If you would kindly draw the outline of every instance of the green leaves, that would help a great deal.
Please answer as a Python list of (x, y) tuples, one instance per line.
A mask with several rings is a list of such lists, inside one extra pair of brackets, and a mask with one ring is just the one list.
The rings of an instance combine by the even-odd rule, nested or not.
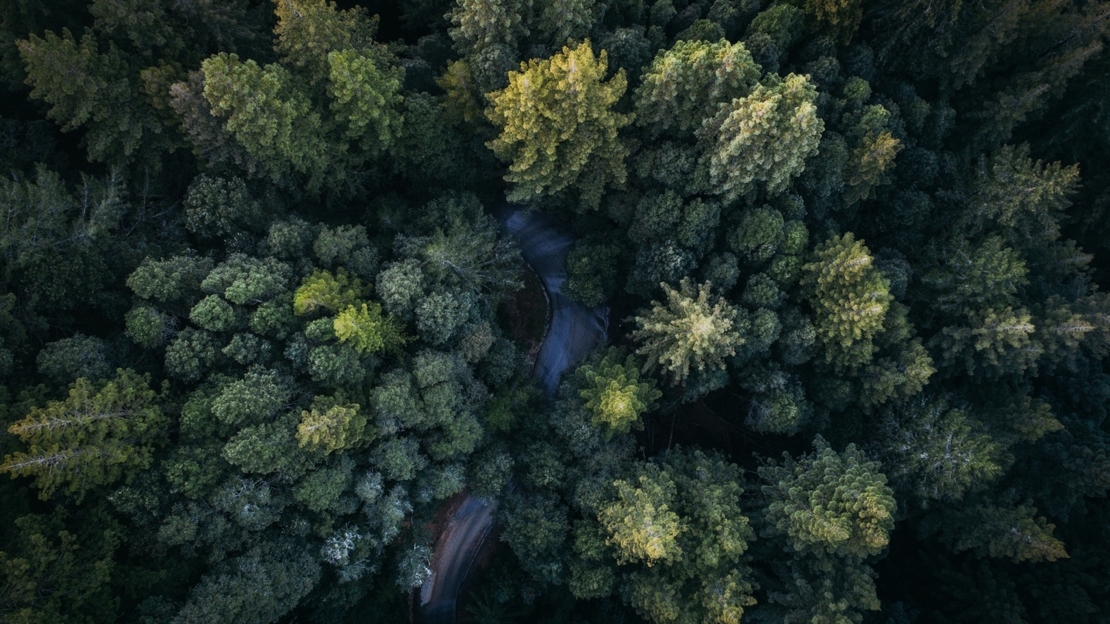
[(718, 106), (748, 95), (750, 91), (759, 81), (760, 69), (742, 43), (731, 44), (724, 39), (714, 43), (702, 41), (679, 41), (671, 49), (659, 52), (643, 76), (643, 83), (635, 90), (636, 124), (650, 128), (656, 134), (673, 130), (683, 136), (699, 128), (704, 120), (715, 115)]
[(311, 176), (316, 187), (322, 182), (321, 177), (328, 166), (320, 116), (312, 110), (311, 103), (303, 93), (291, 86), (292, 76), (281, 65), (273, 64), (261, 68), (253, 59), (242, 63), (237, 55), (222, 53), (205, 60), (202, 66), (204, 77), (204, 95), (214, 115), (226, 118), (226, 127), (247, 151), (263, 165), (272, 179), (278, 181), (291, 170)]
[(762, 489), (769, 502), (765, 511), (769, 529), (786, 537), (794, 550), (864, 558), (881, 552), (889, 543), (889, 532), (893, 528), (896, 503), (877, 462), (871, 461), (851, 443), (841, 454), (832, 450), (824, 439), (818, 436), (814, 441), (815, 453), (795, 460), (784, 454), (784, 466), (766, 466), (759, 469), (759, 476), (768, 483)]
[(698, 134), (708, 153), (702, 160), (709, 176), (708, 192), (724, 196), (725, 201), (731, 201), (751, 190), (757, 182), (765, 183), (768, 194), (777, 194), (785, 190), (792, 178), (804, 171), (806, 159), (817, 153), (824, 123), (818, 116), (815, 104), (818, 92), (805, 76), (791, 74), (783, 78), (771, 75), (744, 97), (735, 99), (704, 123)]
[(168, 422), (157, 403), (157, 393), (149, 387), (147, 379), (127, 370), (120, 370), (116, 379), (98, 386), (80, 378), (71, 386), (68, 398), (62, 401), (52, 401), (44, 408), (33, 408), (26, 416), (9, 427), (8, 432), (20, 438), (28, 450), (6, 456), (0, 470), (14, 476), (32, 476), (44, 500), (60, 489), (80, 500), (92, 489), (113, 483), (125, 476), (150, 465), (156, 440), (163, 435)]
[(641, 414), (651, 409), (654, 401), (663, 395), (656, 389), (654, 380), (640, 381), (639, 372), (641, 365), (633, 355), (624, 356), (623, 352), (611, 348), (596, 364), (584, 364), (577, 369), (575, 374), (582, 389), (579, 396), (586, 401), (585, 406), (590, 411), (594, 425), (605, 426), (607, 437), (617, 433), (626, 433), (632, 428), (643, 429), (639, 420)]
[(598, 519), (607, 534), (606, 544), (614, 548), (616, 561), (620, 564), (641, 563), (649, 567), (657, 563), (673, 561), (683, 554), (676, 540), (681, 528), (679, 516), (669, 509), (668, 502), (676, 496), (674, 483), (665, 475), (653, 477), (642, 475), (636, 483), (619, 480), (614, 483), (617, 499), (599, 511)]
[(507, 194), (510, 201), (525, 202), (567, 190), (577, 190), (583, 208), (597, 208), (605, 187), (623, 184), (626, 177), (624, 161), (627, 151), (618, 138), (618, 130), (632, 121), (631, 117), (611, 110), (627, 88), (624, 73), (621, 69), (609, 81), (604, 81), (608, 64), (605, 51), (596, 58), (587, 40), (576, 48), (565, 47), (551, 58), (522, 63), (519, 71), (509, 72), (509, 87), (486, 95), (494, 105), (485, 111), (487, 116), (501, 131), (500, 136), (486, 145), (501, 159), (510, 163), (505, 180), (514, 185)]
[(359, 307), (351, 305), (337, 315), (333, 323), (336, 336), (340, 342), (349, 342), (359, 353), (376, 353), (382, 351), (393, 353), (399, 352), (407, 340), (399, 323), (391, 316), (382, 316), (380, 303), (364, 304)]
[(802, 285), (815, 312), (817, 336), (825, 346), (827, 363), (833, 364), (836, 369), (853, 369), (870, 362), (874, 348), (872, 337), (882, 329), (884, 319), (893, 297), (889, 293), (889, 283), (873, 265), (873, 259), (863, 241), (857, 241), (852, 233), (830, 239), (816, 248), (814, 261), (803, 266)]
[(328, 94), (332, 101), (332, 111), (345, 123), (347, 139), (359, 141), (362, 149), (369, 153), (384, 151), (401, 135), (402, 119), (398, 109), (402, 99), (400, 94), (401, 78), (399, 72), (383, 72), (372, 58), (352, 50), (329, 52), (330, 79)]
[(724, 357), (735, 354), (737, 348), (746, 342), (741, 332), (748, 330), (746, 315), (721, 297), (710, 297), (710, 282), (696, 286), (685, 277), (677, 290), (665, 284), (660, 284), (667, 297), (667, 305), (652, 301), (652, 310), (634, 319), (640, 327), (630, 335), (642, 345), (636, 352), (648, 358), (644, 366), (646, 372), (662, 366), (674, 385), (682, 384), (689, 375), (692, 365), (699, 371), (724, 368)]

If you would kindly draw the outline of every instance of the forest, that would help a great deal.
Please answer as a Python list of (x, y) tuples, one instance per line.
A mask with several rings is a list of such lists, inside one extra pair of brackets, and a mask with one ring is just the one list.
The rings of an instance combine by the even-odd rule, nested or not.
[[(1097, 0), (0, 0), (0, 624), (352, 624), (356, 623), (577, 624), (1100, 624), (1110, 618), (1110, 2)], [(424, 605), (440, 571), (444, 528), (472, 501), (493, 518), (444, 620)], [(530, 219), (569, 244), (551, 267), (540, 268), (532, 244), (509, 230), (514, 219)], [(552, 316), (573, 308), (603, 320), (593, 336), (556, 333)], [(586, 345), (546, 375), (546, 352), (574, 340)]]

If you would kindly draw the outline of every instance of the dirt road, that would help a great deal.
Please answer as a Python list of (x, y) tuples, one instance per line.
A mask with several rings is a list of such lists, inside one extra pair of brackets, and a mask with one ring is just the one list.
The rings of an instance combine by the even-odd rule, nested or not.
[[(547, 395), (554, 396), (562, 373), (581, 359), (597, 344), (606, 339), (608, 307), (587, 308), (569, 299), (559, 291), (566, 278), (565, 260), (573, 239), (568, 232), (552, 219), (538, 212), (526, 213), (517, 207), (505, 206), (498, 213), (504, 228), (519, 242), (523, 258), (539, 276), (547, 293), (550, 308), (548, 328), (536, 359), (534, 373)], [(432, 574), (421, 588), (420, 602), (424, 624), (455, 624), (459, 589), (483, 541), (492, 527), (497, 501), (486, 501), (468, 495), (448, 521), (436, 543), (431, 564)]]

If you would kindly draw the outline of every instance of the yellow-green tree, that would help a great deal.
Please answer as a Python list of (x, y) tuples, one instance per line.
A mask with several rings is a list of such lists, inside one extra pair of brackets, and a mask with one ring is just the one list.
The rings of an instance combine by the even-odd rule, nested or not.
[(730, 304), (720, 296), (710, 296), (710, 282), (695, 286), (688, 278), (684, 278), (677, 289), (661, 284), (667, 298), (667, 304), (653, 300), (651, 310), (634, 319), (640, 328), (631, 333), (632, 338), (641, 344), (638, 354), (647, 356), (646, 371), (662, 366), (675, 385), (682, 383), (689, 375), (692, 366), (699, 370), (725, 368), (724, 358), (735, 354), (737, 348), (746, 342), (740, 333), (748, 328), (749, 321), (745, 313)]
[(340, 342), (350, 342), (359, 353), (395, 352), (401, 349), (406, 341), (401, 325), (390, 315), (383, 316), (380, 303), (363, 303), (359, 306), (351, 305), (337, 315), (333, 322), (334, 331)]
[(596, 208), (606, 187), (623, 184), (626, 178), (624, 159), (628, 151), (618, 137), (619, 130), (631, 122), (632, 117), (613, 111), (614, 105), (624, 93), (627, 85), (623, 68), (606, 82), (608, 60), (605, 50), (596, 57), (588, 40), (574, 48), (567, 47), (548, 59), (532, 59), (509, 74), (509, 87), (487, 95), (493, 105), (485, 114), (500, 130), (500, 135), (487, 144), (501, 160), (511, 163), (505, 179), (513, 185), (507, 194), (510, 201), (523, 202), (569, 190), (577, 191), (583, 207)]
[(769, 193), (776, 194), (786, 189), (792, 179), (804, 170), (806, 158), (816, 154), (825, 123), (817, 115), (815, 86), (804, 76), (791, 74), (783, 78), (771, 74), (747, 96), (735, 99), (705, 122), (698, 133), (707, 151), (704, 164), (707, 168), (710, 192), (723, 195), (727, 202), (751, 190), (756, 182), (764, 182)]
[(818, 338), (825, 347), (826, 361), (839, 369), (851, 370), (870, 362), (874, 351), (873, 336), (882, 330), (884, 319), (893, 299), (889, 292), (889, 282), (873, 264), (873, 259), (864, 243), (856, 240), (852, 232), (841, 236), (837, 236), (816, 247), (814, 261), (803, 266), (802, 283), (809, 301), (815, 312), (815, 326)]
[(851, 443), (842, 453), (835, 452), (820, 435), (814, 439), (815, 452), (796, 461), (784, 453), (785, 463), (781, 466), (764, 466), (759, 469), (759, 475), (767, 484), (761, 489), (767, 498), (766, 517), (769, 532), (784, 536), (797, 552), (865, 558), (879, 553), (889, 544), (889, 532), (893, 529), (896, 503), (886, 478), (879, 470), (879, 463), (870, 460)]
[(302, 411), (301, 421), (297, 428), (296, 437), (300, 446), (307, 446), (320, 450), (325, 454), (354, 447), (362, 441), (367, 419), (366, 413), (361, 413), (359, 404), (342, 404), (329, 397), (317, 397), (311, 410)]
[(681, 133), (688, 133), (698, 128), (705, 119), (712, 116), (719, 105), (747, 95), (760, 78), (760, 68), (742, 43), (730, 43), (723, 39), (715, 44), (704, 41), (679, 41), (670, 49), (659, 53), (644, 74), (642, 84), (635, 91), (636, 124), (648, 127), (657, 132), (675, 130)]
[(582, 387), (580, 393), (595, 425), (605, 426), (608, 435), (627, 432), (632, 428), (642, 429), (643, 425), (639, 422), (640, 415), (652, 408), (653, 402), (663, 394), (656, 388), (654, 380), (640, 381), (640, 366), (632, 354), (625, 357), (622, 351), (612, 348), (597, 363), (585, 364), (577, 369), (576, 374)]

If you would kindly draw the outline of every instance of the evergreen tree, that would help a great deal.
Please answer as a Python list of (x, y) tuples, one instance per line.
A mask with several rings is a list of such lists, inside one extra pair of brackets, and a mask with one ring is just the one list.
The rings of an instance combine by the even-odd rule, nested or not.
[(850, 233), (830, 239), (816, 248), (814, 261), (803, 266), (802, 285), (816, 314), (815, 323), (818, 338), (825, 346), (825, 360), (837, 369), (852, 369), (870, 362), (874, 348), (872, 338), (881, 328), (892, 298), (888, 291), (889, 283), (873, 265), (873, 258), (864, 244)]
[(487, 144), (500, 159), (511, 162), (505, 180), (514, 185), (507, 195), (510, 201), (522, 202), (572, 189), (579, 192), (582, 207), (596, 208), (606, 187), (624, 184), (626, 176), (624, 161), (627, 151), (619, 139), (617, 130), (631, 122), (631, 117), (611, 110), (624, 93), (627, 83), (622, 69), (605, 81), (608, 59), (604, 50), (596, 58), (588, 41), (575, 48), (567, 47), (549, 59), (522, 63), (519, 71), (509, 73), (509, 87), (487, 95), (494, 105), (485, 114), (501, 131), (499, 137)]
[(719, 297), (711, 297), (709, 282), (696, 286), (688, 279), (683, 279), (677, 290), (661, 283), (668, 303), (652, 302), (652, 309), (634, 319), (639, 327), (630, 335), (643, 345), (636, 352), (648, 357), (643, 370), (649, 371), (662, 366), (674, 386), (682, 383), (690, 376), (692, 366), (699, 371), (725, 368), (724, 357), (736, 354), (736, 348), (743, 345), (749, 324), (746, 313)]
[(702, 124), (699, 134), (708, 154), (703, 160), (708, 176), (708, 191), (722, 195), (727, 202), (748, 192), (756, 182), (765, 183), (767, 192), (774, 194), (782, 192), (794, 177), (803, 171), (806, 159), (816, 154), (824, 125), (814, 104), (817, 97), (816, 89), (805, 76), (791, 74), (783, 78), (771, 74), (747, 96), (735, 99)]
[(814, 439), (815, 452), (798, 460), (784, 454), (784, 465), (770, 465), (759, 468), (759, 475), (767, 484), (761, 489), (768, 500), (766, 511), (767, 531), (772, 534), (783, 535), (794, 551), (863, 558), (880, 553), (889, 544), (889, 533), (893, 528), (896, 503), (877, 462), (871, 461), (851, 443), (842, 453), (835, 452), (821, 436)]
[(639, 372), (642, 366), (632, 354), (624, 357), (620, 350), (611, 349), (595, 363), (585, 364), (577, 369), (575, 374), (583, 388), (580, 392), (586, 408), (591, 412), (593, 424), (606, 426), (608, 435), (615, 433), (626, 433), (632, 428), (642, 429), (640, 415), (652, 409), (654, 401), (663, 395), (655, 386), (654, 380), (640, 381)]
[(742, 43), (731, 44), (722, 40), (714, 43), (702, 41), (679, 41), (671, 49), (658, 53), (644, 74), (642, 82), (635, 92), (636, 112), (636, 124), (652, 129), (656, 133), (671, 131), (688, 135), (701, 126), (702, 122), (715, 114), (718, 106), (746, 96), (758, 82), (760, 69)]
[(36, 408), (8, 428), (9, 433), (19, 437), (28, 450), (7, 455), (0, 469), (14, 477), (34, 476), (41, 498), (46, 499), (60, 489), (80, 500), (92, 489), (113, 483), (150, 465), (157, 440), (163, 435), (167, 421), (156, 401), (157, 393), (149, 388), (147, 380), (128, 370), (120, 370), (116, 379), (97, 386), (84, 379), (79, 379), (71, 386), (67, 400), (50, 402), (45, 408)]

